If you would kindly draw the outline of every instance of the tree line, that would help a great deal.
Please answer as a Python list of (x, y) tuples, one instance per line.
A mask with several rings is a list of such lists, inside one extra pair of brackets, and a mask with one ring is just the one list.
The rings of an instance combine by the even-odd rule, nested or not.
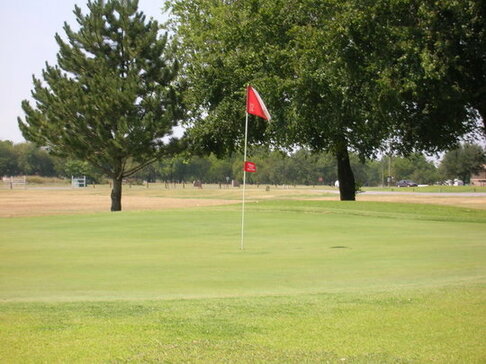
[(88, 175), (94, 181), (100, 181), (103, 176), (101, 172), (94, 169), (86, 161), (82, 161), (59, 157), (51, 154), (44, 148), (39, 147), (29, 142), (13, 144), (10, 140), (0, 141), (0, 176), (16, 176), (21, 175), (50, 177), (71, 178), (71, 176), (77, 176)]
[[(378, 159), (361, 161), (358, 155), (350, 154), (350, 162), (359, 186), (379, 186), (388, 184), (388, 176), (393, 177), (392, 183), (403, 179), (409, 179), (421, 184), (433, 184), (455, 179), (461, 179), (467, 184), (472, 173), (478, 172), (486, 161), (486, 152), (481, 146), (467, 143), (446, 153), (437, 165), (421, 154), (414, 154), (408, 157), (384, 156)], [(248, 174), (248, 182), (255, 184), (282, 185), (334, 185), (338, 178), (335, 158), (329, 152), (313, 153), (302, 149), (292, 153), (284, 153), (260, 147), (251, 150), (251, 160), (257, 164), (257, 173)], [(181, 154), (149, 164), (132, 176), (135, 180), (153, 182), (157, 181), (190, 183), (196, 181), (225, 184), (242, 180), (242, 156), (236, 155), (219, 159), (214, 153), (207, 156), (189, 156)], [(63, 158), (55, 156), (29, 142), (15, 144), (9, 141), (0, 141), (0, 176), (31, 175), (66, 178), (73, 176), (87, 176), (93, 183), (101, 183), (107, 176), (84, 161)]]
[[(486, 3), (482, 0), (425, 2), (418, 0), (240, 0), (236, 1), (166, 0), (165, 5), (170, 21), (162, 25), (138, 11), (138, 0), (88, 0), (86, 14), (76, 5), (74, 12), (78, 26), (75, 31), (65, 22), (64, 36), (54, 35), (59, 47), (56, 65), (47, 64), (40, 78), (33, 76), (32, 102), (22, 101), (24, 116), (17, 119), (24, 137), (59, 157), (87, 164), (112, 180), (111, 211), (121, 211), (122, 181), (158, 165), (170, 165), (173, 175), (184, 167), (174, 162), (182, 152), (186, 161), (207, 161), (211, 153), (224, 161), (241, 152), (244, 143), (245, 87), (250, 84), (259, 89), (272, 116), (272, 123), (250, 116), (248, 140), (251, 146), (266, 148), (260, 174), (250, 177), (277, 181), (281, 174), (264, 175), (276, 165), (293, 172), (283, 174), (305, 183), (306, 176), (338, 179), (341, 200), (354, 200), (357, 186), (377, 179), (369, 174), (362, 178), (360, 168), (381, 155), (411, 156), (421, 163), (421, 153), (436, 153), (456, 148), (465, 135), (486, 136), (486, 57)], [(319, 157), (318, 172), (299, 173), (292, 164), (295, 159), (311, 159)], [(333, 156), (336, 174), (326, 173), (327, 156)], [(174, 127), (182, 125), (186, 131), (182, 138), (173, 138)], [(278, 150), (288, 156), (280, 159), (271, 152)], [(302, 151), (288, 155), (289, 150)]]

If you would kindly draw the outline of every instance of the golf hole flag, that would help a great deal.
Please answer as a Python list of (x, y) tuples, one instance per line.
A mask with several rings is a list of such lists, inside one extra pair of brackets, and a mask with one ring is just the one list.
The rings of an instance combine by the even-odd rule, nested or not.
[(247, 113), (258, 116), (266, 120), (270, 120), (271, 117), (263, 101), (257, 91), (252, 87), (248, 85), (247, 88)]
[(241, 234), (240, 249), (243, 250), (244, 248), (244, 230), (245, 208), (246, 173), (248, 172), (252, 173), (256, 172), (256, 167), (255, 163), (250, 162), (246, 160), (247, 154), (248, 121), (248, 115), (250, 114), (255, 115), (269, 121), (271, 117), (263, 101), (257, 91), (252, 87), (249, 84), (246, 89), (247, 91), (245, 127), (244, 148), (244, 156), (243, 160), (244, 162), (243, 185), (242, 203), (241, 226)]
[(248, 161), (245, 161), (244, 166), (244, 171), (252, 173), (256, 172), (256, 164), (252, 162)]

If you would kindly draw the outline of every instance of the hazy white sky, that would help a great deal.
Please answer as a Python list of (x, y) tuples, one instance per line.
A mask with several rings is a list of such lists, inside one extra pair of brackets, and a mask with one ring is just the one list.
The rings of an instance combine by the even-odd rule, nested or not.
[[(47, 60), (51, 64), (55, 64), (58, 48), (54, 38), (55, 33), (64, 34), (62, 27), (65, 21), (73, 27), (76, 23), (75, 18), (72, 12), (76, 3), (82, 8), (86, 9), (87, 0), (0, 0), (0, 140), (10, 140), (16, 142), (24, 141), (17, 125), (17, 117), (24, 115), (20, 105), (22, 100), (30, 98), (30, 92), (32, 88), (32, 75), (40, 76)], [(164, 19), (162, 14), (163, 0), (139, 0), (139, 8), (148, 16), (160, 21)]]

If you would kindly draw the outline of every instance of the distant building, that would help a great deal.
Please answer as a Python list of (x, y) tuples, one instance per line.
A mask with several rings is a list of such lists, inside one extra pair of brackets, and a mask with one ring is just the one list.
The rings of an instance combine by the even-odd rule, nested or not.
[(474, 186), (486, 186), (486, 164), (484, 164), (483, 167), (482, 171), (479, 172), (479, 173), (471, 175), (470, 184)]

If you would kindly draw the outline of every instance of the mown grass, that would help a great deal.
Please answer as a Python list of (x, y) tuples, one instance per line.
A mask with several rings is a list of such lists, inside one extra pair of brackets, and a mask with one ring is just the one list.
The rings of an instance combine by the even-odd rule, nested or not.
[(439, 206), (365, 202), (347, 203), (332, 201), (262, 201), (248, 205), (245, 251), (239, 251), (239, 206), (152, 212), (0, 219), (0, 360), (4, 362), (89, 362), (113, 361), (214, 362), (456, 362), (481, 363), (486, 359), (485, 299), (486, 211)]
[(326, 294), (264, 297), (128, 302), (22, 303), (2, 305), (1, 336), (0, 354), (4, 362), (74, 362), (126, 361), (147, 362), (331, 362), (403, 363), (407, 362), (480, 363), (485, 358), (484, 337), (484, 290), (475, 286), (466, 287), (445, 287), (433, 290), (393, 291), (385, 293)]
[(471, 186), (473, 185), (465, 186), (449, 186), (433, 185), (428, 186), (400, 188), (395, 186), (391, 187), (362, 187), (362, 191), (380, 191), (403, 192), (418, 192), (441, 193), (476, 193), (474, 192), (482, 193), (486, 193), (486, 186)]
[(381, 202), (375, 202), (369, 201), (365, 202), (335, 201), (304, 201), (272, 200), (261, 204), (259, 200), (254, 204), (252, 208), (257, 211), (282, 211), (321, 214), (339, 214), (368, 217), (376, 217), (388, 219), (398, 219), (428, 221), (471, 222), (486, 223), (486, 211), (470, 208), (465, 208), (443, 205), (420, 204)]

